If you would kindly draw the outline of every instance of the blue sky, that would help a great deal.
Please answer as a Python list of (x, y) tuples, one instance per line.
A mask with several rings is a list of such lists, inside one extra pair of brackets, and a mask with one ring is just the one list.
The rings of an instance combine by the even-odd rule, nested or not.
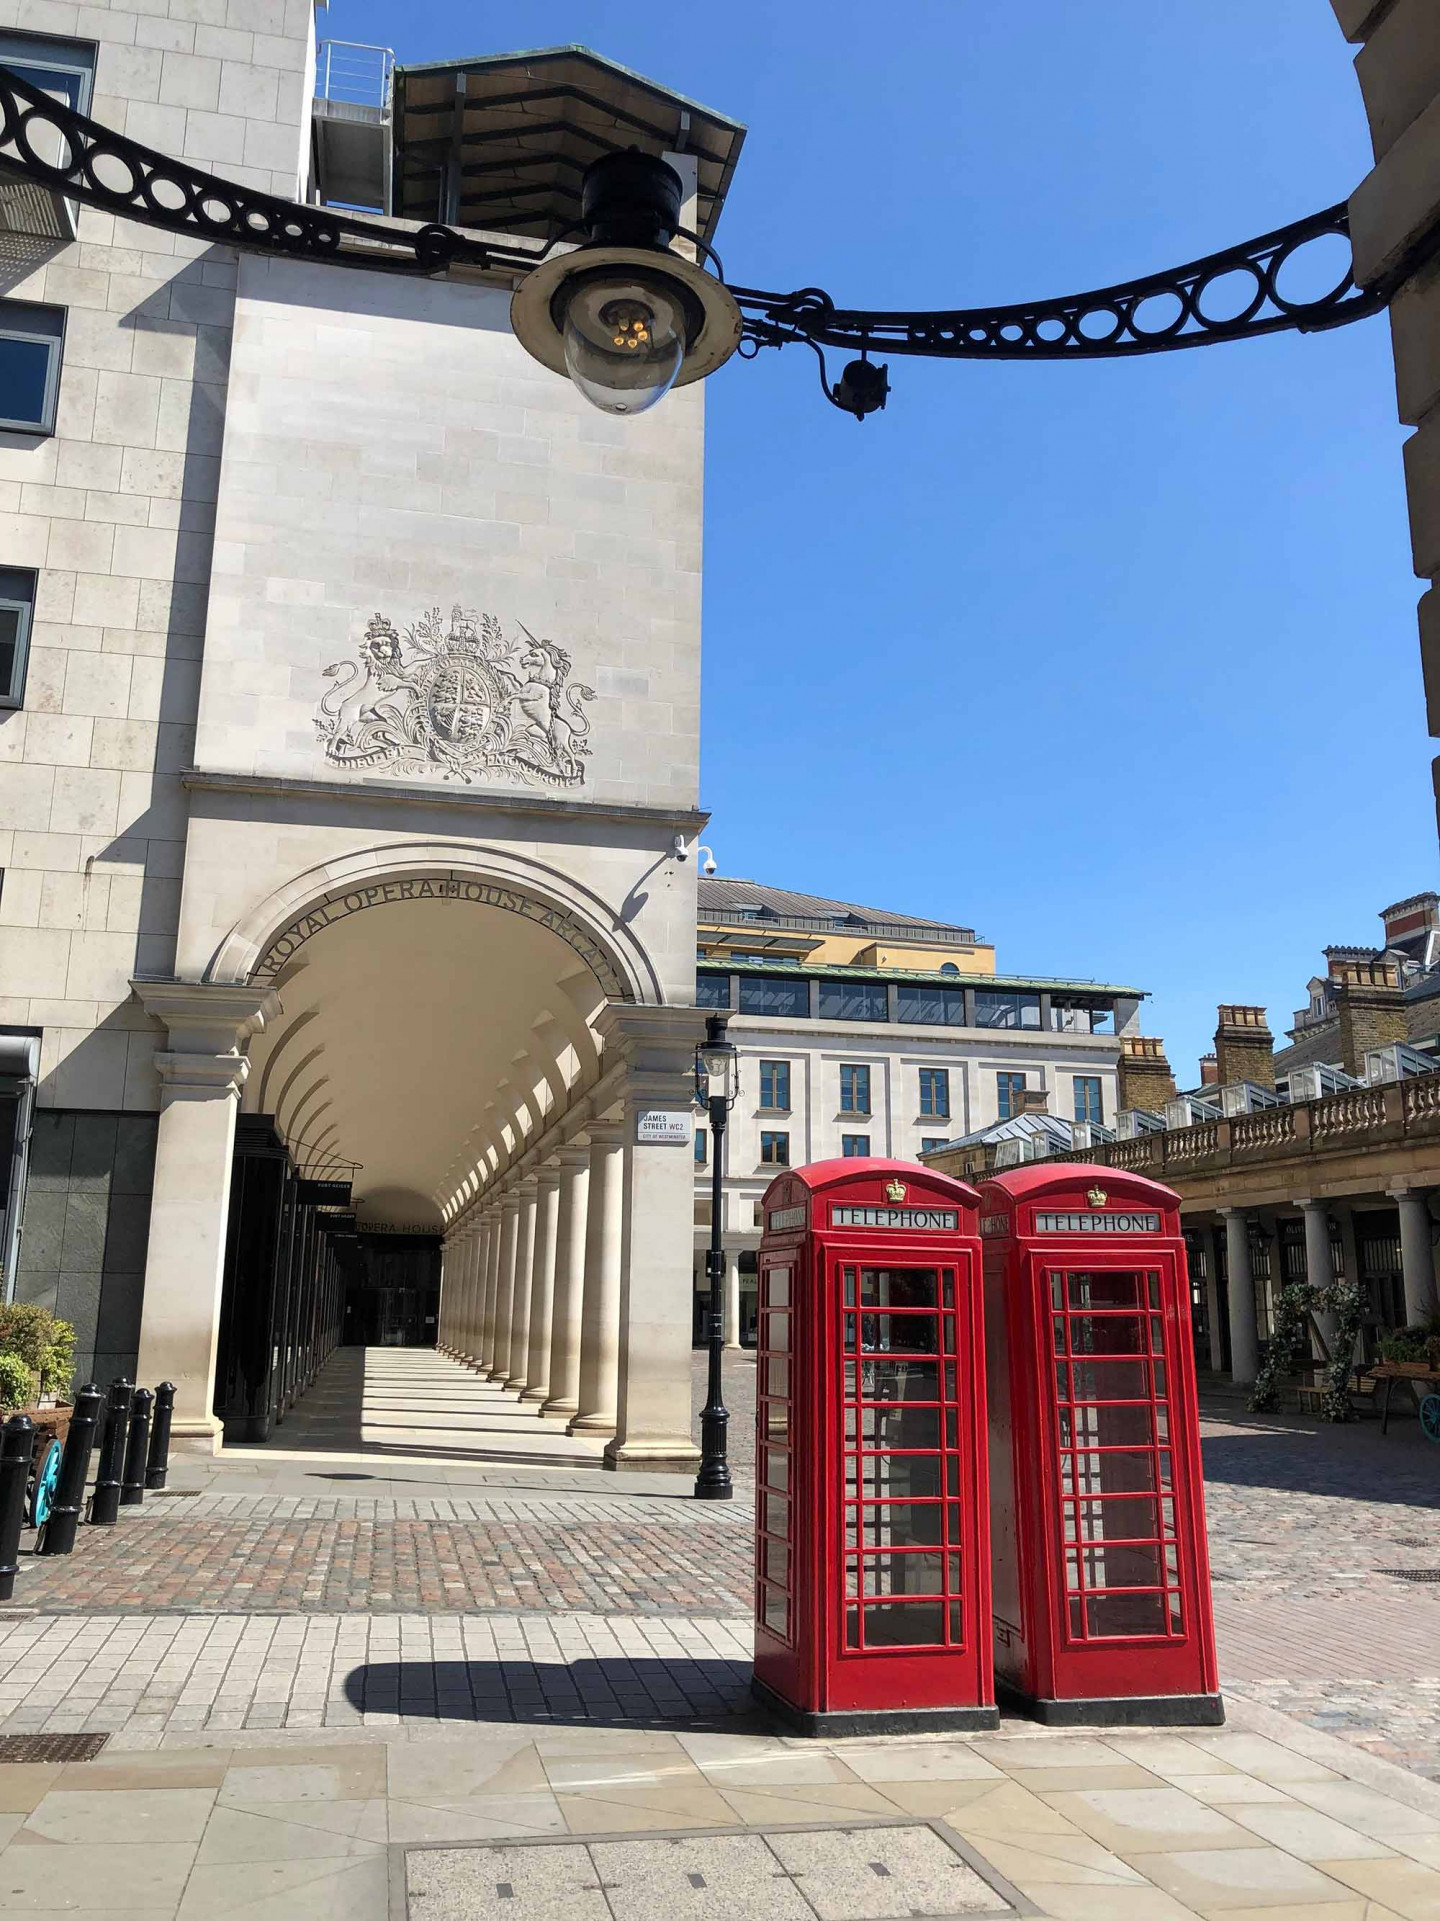
[[(1378, 939), (1380, 905), (1434, 884), (1435, 841), (1393, 377), (1383, 319), (1350, 328), (1120, 363), (1059, 366), (893, 363), (890, 408), (861, 426), (824, 404), (804, 349), (733, 363), (709, 382), (703, 794), (722, 871), (972, 925), (997, 943), (1001, 968), (1147, 986), (1146, 1031), (1163, 1034), (1183, 1085), (1212, 1034), (1217, 1001), (1266, 1003), (1278, 1036), (1327, 943)], [(1028, 0), (915, 0), (896, 13), (848, 0), (788, 0), (768, 8), (637, 7), (612, 0), (532, 0), (513, 8), (334, 0), (323, 33), (389, 44), (413, 60), (578, 41), (747, 123), (750, 131), (717, 240), (732, 279), (756, 286), (824, 285), (843, 306), (961, 305), (1078, 291), (1193, 258), (1343, 199), (1370, 163), (1350, 51), (1321, 0)]]

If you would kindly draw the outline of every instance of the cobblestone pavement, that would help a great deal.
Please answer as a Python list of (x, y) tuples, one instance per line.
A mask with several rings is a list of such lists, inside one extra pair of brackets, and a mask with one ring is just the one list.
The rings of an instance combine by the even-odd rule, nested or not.
[(1271, 1420), (1212, 1411), (1203, 1424), (1207, 1507), (1217, 1630), (1224, 1690), (1276, 1708), (1384, 1758), (1440, 1780), (1440, 1582), (1406, 1582), (1402, 1571), (1440, 1573), (1440, 1450), (1420, 1437), (1415, 1421), (1397, 1421), (1383, 1438), (1371, 1423), (1335, 1428), (1296, 1419)]
[(748, 1503), (718, 1506), (609, 1496), (544, 1497), (387, 1500), (203, 1494), (187, 1499), (154, 1499), (110, 1530), (84, 1530), (79, 1551), (67, 1557), (28, 1560), (16, 1600), (45, 1612), (359, 1612), (580, 1610), (647, 1616), (734, 1613), (748, 1606), (752, 1556)]

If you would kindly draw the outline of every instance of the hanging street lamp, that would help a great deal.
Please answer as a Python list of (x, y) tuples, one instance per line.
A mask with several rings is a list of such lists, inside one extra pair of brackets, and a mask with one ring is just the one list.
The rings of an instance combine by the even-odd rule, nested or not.
[[(820, 288), (773, 293), (728, 282), (714, 248), (679, 224), (683, 184), (666, 162), (637, 148), (611, 150), (589, 165), (582, 186), (580, 219), (541, 244), (480, 238), (468, 230), (436, 222), (413, 228), (281, 199), (217, 177), (113, 132), (0, 65), (0, 172), (131, 221), (249, 251), (380, 271), (434, 276), (467, 271), (509, 276), (515, 283), (511, 322), (524, 349), (606, 412), (624, 417), (653, 407), (672, 388), (705, 378), (736, 355), (751, 359), (765, 347), (808, 346), (817, 356), (822, 393), (834, 406), (860, 420), (886, 406), (890, 372), (876, 354), (935, 359), (1077, 360), (1172, 351), (1288, 330), (1320, 331), (1379, 313), (1423, 262), (1408, 255), (1374, 285), (1357, 285), (1349, 255), (1319, 294), (1306, 287), (1298, 260), (1305, 250), (1350, 237), (1345, 203), (1183, 266), (1084, 294), (989, 307), (912, 311), (842, 308)], [(826, 351), (853, 355), (832, 381)], [(697, 259), (674, 249), (687, 242)]]
[(701, 1464), (694, 1487), (697, 1500), (730, 1500), (734, 1492), (727, 1459), (728, 1413), (723, 1400), (722, 1359), (724, 1336), (723, 1168), (725, 1132), (729, 1113), (739, 1095), (738, 1052), (727, 1036), (728, 1015), (712, 1014), (707, 1017), (705, 1040), (697, 1046), (695, 1060), (696, 1099), (708, 1112), (711, 1158), (711, 1204), (710, 1243), (708, 1253), (709, 1303), (706, 1315), (706, 1340), (708, 1351), (707, 1401), (701, 1415)]

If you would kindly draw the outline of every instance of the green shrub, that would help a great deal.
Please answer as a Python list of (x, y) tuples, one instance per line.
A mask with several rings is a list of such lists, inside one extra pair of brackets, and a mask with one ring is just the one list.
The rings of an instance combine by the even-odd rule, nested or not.
[(35, 1375), (20, 1356), (13, 1352), (0, 1352), (0, 1412), (8, 1413), (16, 1409), (33, 1405), (35, 1396)]
[(12, 1302), (0, 1305), (0, 1355), (17, 1355), (40, 1384), (40, 1391), (61, 1396), (69, 1394), (73, 1374), (76, 1335), (73, 1325), (57, 1319), (48, 1309), (32, 1304)]
[(1379, 1348), (1382, 1360), (1393, 1363), (1407, 1363), (1420, 1362), (1426, 1359), (1426, 1336), (1422, 1329), (1405, 1328), (1388, 1333), (1379, 1339)]

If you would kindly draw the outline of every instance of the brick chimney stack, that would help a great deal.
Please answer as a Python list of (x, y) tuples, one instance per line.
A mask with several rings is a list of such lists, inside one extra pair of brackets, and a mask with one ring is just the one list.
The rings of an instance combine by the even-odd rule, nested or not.
[(1220, 1082), (1219, 1067), (1217, 1058), (1213, 1053), (1199, 1057), (1200, 1087), (1218, 1086)]
[(1049, 1113), (1049, 1090), (1028, 1087), (1019, 1091), (1015, 1098), (1012, 1114), (1017, 1115), (1028, 1113)]
[(1338, 1002), (1342, 1059), (1346, 1073), (1358, 1076), (1363, 1072), (1365, 1049), (1407, 1039), (1404, 999), (1397, 968), (1393, 963), (1376, 961), (1347, 961), (1336, 959), (1331, 962), (1330, 979)]
[(1274, 1042), (1266, 1021), (1266, 1008), (1258, 1006), (1221, 1004), (1219, 1008), (1215, 1042), (1219, 1085), (1245, 1081), (1273, 1090), (1275, 1086), (1273, 1054)]
[(1121, 1041), (1121, 1056), (1118, 1065), (1118, 1104), (1121, 1109), (1141, 1109), (1158, 1113), (1166, 1101), (1174, 1097), (1176, 1088), (1172, 1070), (1164, 1051), (1164, 1040), (1158, 1037), (1124, 1036)]

